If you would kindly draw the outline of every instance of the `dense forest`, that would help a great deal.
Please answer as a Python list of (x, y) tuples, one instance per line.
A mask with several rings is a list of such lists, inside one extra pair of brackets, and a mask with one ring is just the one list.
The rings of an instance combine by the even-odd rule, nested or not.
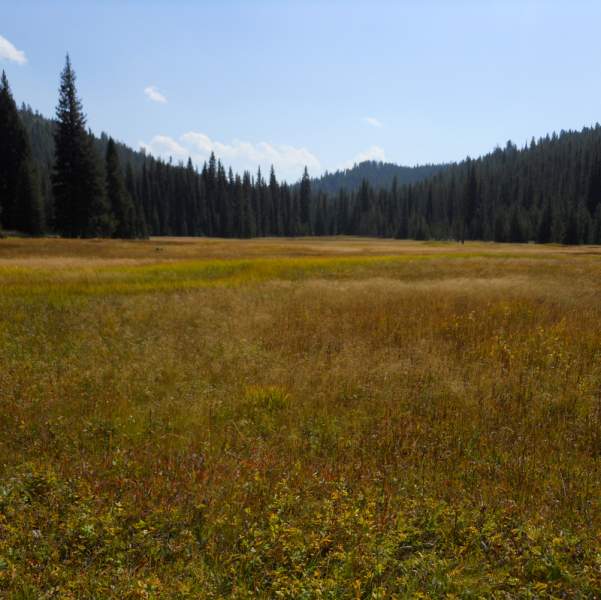
[(318, 180), (311, 180), (306, 169), (299, 184), (278, 183), (273, 167), (266, 178), (261, 172), (235, 174), (213, 156), (199, 169), (189, 162), (175, 165), (135, 151), (103, 135), (98, 139), (89, 131), (75, 84), (75, 75), (68, 57), (61, 78), (56, 120), (50, 121), (26, 107), (18, 111), (5, 74), (0, 83), (0, 218), (2, 229), (35, 235), (54, 233), (69, 237), (112, 237), (131, 238), (164, 235), (242, 237), (345, 234), (420, 239), (493, 240), (503, 242), (601, 243), (601, 125), (578, 132), (566, 131), (533, 141), (521, 150), (510, 142), (485, 156), (449, 165), (429, 165), (412, 169), (374, 162), (363, 163), (352, 170), (328, 174)]
[(312, 190), (335, 195), (341, 188), (350, 191), (358, 190), (365, 179), (373, 188), (389, 188), (396, 178), (397, 185), (414, 184), (430, 177), (448, 167), (450, 165), (422, 165), (411, 167), (371, 160), (367, 160), (346, 169), (333, 172), (326, 172), (321, 177), (311, 180)]

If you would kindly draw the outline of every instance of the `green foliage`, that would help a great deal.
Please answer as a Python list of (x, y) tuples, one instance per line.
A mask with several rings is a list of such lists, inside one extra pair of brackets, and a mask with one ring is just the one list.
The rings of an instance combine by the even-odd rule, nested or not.
[(14, 221), (14, 225), (16, 229), (34, 236), (43, 234), (46, 229), (46, 223), (44, 202), (40, 190), (38, 174), (31, 160), (28, 160), (22, 163), (19, 174)]
[(100, 162), (92, 137), (86, 130), (86, 122), (81, 102), (77, 95), (75, 84), (75, 74), (68, 55), (61, 77), (60, 92), (57, 110), (57, 125), (55, 131), (55, 154), (54, 171), (52, 180), (55, 209), (55, 227), (60, 234), (69, 237), (98, 237), (109, 236), (113, 229), (113, 221), (105, 194)]
[(122, 173), (114, 140), (110, 137), (107, 147), (105, 172), (106, 170), (106, 187), (107, 197), (110, 204), (115, 223), (114, 232), (114, 237), (123, 238), (132, 238), (137, 237), (137, 228), (135, 207), (131, 196), (125, 185), (125, 180)]
[(0, 225), (6, 229), (12, 230), (18, 228), (19, 199), (18, 198), (20, 181), (24, 177), (23, 170), (30, 168), (26, 164), (30, 157), (29, 143), (26, 131), (21, 121), (5, 72), (3, 70), (0, 80), (0, 219)]

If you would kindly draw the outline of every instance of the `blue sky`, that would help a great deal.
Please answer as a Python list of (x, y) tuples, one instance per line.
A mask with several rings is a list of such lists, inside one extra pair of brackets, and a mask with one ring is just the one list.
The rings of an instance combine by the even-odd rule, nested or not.
[(306, 163), (313, 176), (369, 157), (404, 164), (450, 161), (479, 155), (511, 139), (520, 145), (535, 136), (562, 129), (575, 129), (601, 121), (601, 3), (593, 1), (475, 0), (340, 1), (232, 0), (156, 0), (50, 1), (6, 0), (0, 4), (0, 67), (5, 69), (18, 102), (25, 101), (46, 115), (54, 114), (59, 74), (69, 50), (90, 127), (96, 132), (105, 131), (136, 148), (144, 145), (153, 153), (185, 160), (189, 154), (200, 164), (212, 149), (237, 171), (275, 164), (278, 176), (295, 181)]

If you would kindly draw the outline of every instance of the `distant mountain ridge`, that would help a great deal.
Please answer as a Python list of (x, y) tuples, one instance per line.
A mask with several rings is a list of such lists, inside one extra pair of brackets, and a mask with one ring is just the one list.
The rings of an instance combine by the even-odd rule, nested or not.
[(360, 187), (363, 181), (367, 181), (373, 188), (388, 188), (392, 185), (395, 177), (398, 185), (414, 184), (429, 178), (449, 168), (451, 164), (430, 164), (411, 167), (399, 165), (394, 163), (377, 161), (363, 161), (350, 168), (330, 173), (326, 172), (322, 177), (312, 179), (312, 190), (334, 195), (341, 189), (348, 191), (355, 191)]

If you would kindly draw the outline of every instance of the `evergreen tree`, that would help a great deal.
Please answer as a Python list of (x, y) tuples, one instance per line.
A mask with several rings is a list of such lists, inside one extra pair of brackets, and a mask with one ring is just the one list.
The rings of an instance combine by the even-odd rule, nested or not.
[(593, 158), (593, 162), (589, 179), (587, 199), (587, 207), (591, 216), (594, 216), (597, 206), (601, 204), (601, 159), (598, 154), (595, 154)]
[(106, 236), (111, 234), (113, 221), (108, 203), (105, 196), (99, 157), (94, 146), (92, 137), (86, 130), (86, 120), (75, 87), (75, 76), (68, 54), (64, 69), (61, 75), (59, 101), (56, 114), (58, 123), (55, 132), (55, 162), (53, 178), (53, 189), (55, 205), (55, 222), (57, 231), (67, 237), (83, 237)]
[(599, 204), (596, 210), (595, 215), (592, 226), (593, 235), (592, 238), (592, 243), (596, 244), (601, 245), (601, 204)]
[(5, 72), (3, 71), (0, 80), (0, 213), (1, 225), (7, 229), (18, 229), (16, 217), (18, 211), (17, 202), (19, 183), (23, 173), (23, 165), (30, 159), (30, 151), (28, 137), (19, 115)]
[(462, 244), (466, 236), (471, 237), (471, 233), (476, 229), (475, 222), (478, 204), (478, 185), (476, 171), (476, 166), (470, 158), (467, 159), (467, 176), (464, 195), (462, 218), (463, 217), (461, 240)]
[(536, 240), (539, 243), (549, 243), (552, 239), (552, 224), (553, 226), (551, 205), (547, 201), (540, 216), (540, 219), (538, 224)]
[(138, 189), (131, 162), (128, 162), (126, 168), (125, 184), (126, 186), (127, 192), (132, 199), (134, 207), (135, 231), (135, 237), (140, 238), (148, 238), (148, 229), (145, 217), (144, 207), (140, 201)]
[(310, 206), (311, 202), (311, 184), (308, 172), (307, 167), (305, 166), (302, 178), (300, 184), (299, 196), (300, 212), (300, 232), (304, 235), (312, 235), (311, 210)]
[(511, 212), (511, 215), (509, 221), (509, 226), (508, 241), (515, 243), (522, 243), (527, 241), (527, 233), (522, 214), (518, 206), (514, 206)]
[(581, 243), (579, 222), (578, 215), (578, 211), (574, 209), (570, 210), (563, 239), (563, 243), (570, 245), (575, 245)]
[(508, 230), (509, 228), (506, 211), (502, 208), (497, 211), (495, 219), (494, 230), (494, 241), (499, 242), (507, 242), (509, 235)]
[(45, 231), (46, 224), (45, 221), (44, 204), (39, 185), (39, 178), (35, 168), (31, 160), (26, 160), (21, 165), (18, 180), (18, 186), (16, 198), (15, 225), (16, 229), (25, 233), (36, 236), (42, 235)]
[(126, 187), (117, 152), (114, 140), (110, 137), (107, 147), (105, 164), (106, 176), (106, 191), (108, 200), (110, 204), (115, 225), (113, 233), (114, 237), (123, 238), (133, 238), (137, 237), (136, 225), (136, 215), (133, 200)]

